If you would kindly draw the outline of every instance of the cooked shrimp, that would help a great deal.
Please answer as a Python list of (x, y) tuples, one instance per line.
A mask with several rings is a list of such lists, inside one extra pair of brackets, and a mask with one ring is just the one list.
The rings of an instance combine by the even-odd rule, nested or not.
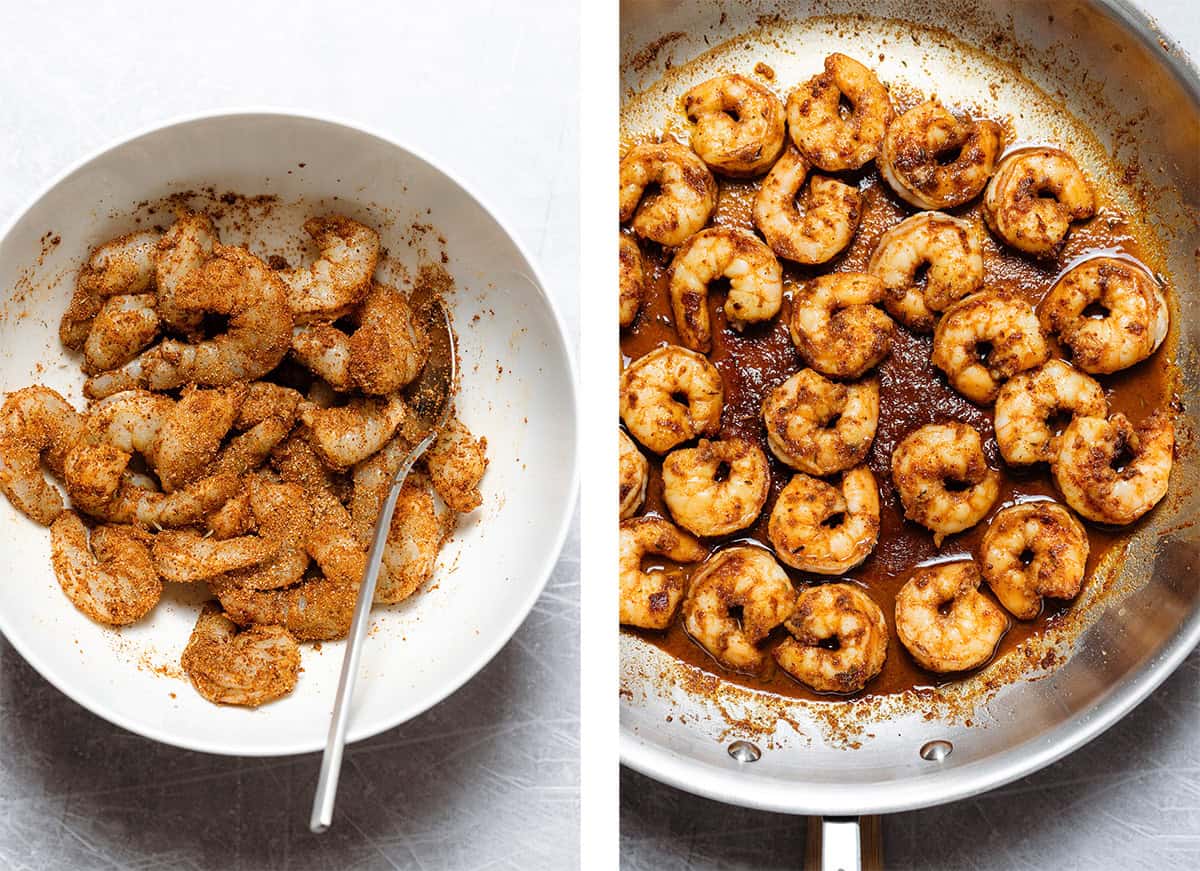
[(219, 242), (217, 231), (210, 218), (202, 212), (183, 211), (157, 244), (156, 259), (157, 310), (162, 321), (175, 331), (193, 335), (199, 327), (204, 313), (180, 306), (176, 298), (183, 280), (213, 256), (214, 248)]
[(162, 420), (151, 447), (155, 470), (164, 491), (169, 493), (200, 478), (216, 456), (224, 439), (236, 420), (247, 392), (245, 386), (238, 384), (226, 388), (206, 389), (191, 387), (184, 390), (181, 397), (170, 409)]
[(374, 598), (374, 603), (396, 603), (412, 595), (433, 576), (439, 551), (454, 529), (457, 514), (441, 498), (429, 476), (416, 469), (406, 479), (399, 494), (383, 557), (383, 567)]
[(1052, 462), (1059, 451), (1060, 437), (1051, 429), (1050, 420), (1064, 413), (1072, 417), (1106, 417), (1108, 408), (1103, 389), (1095, 380), (1060, 360), (1051, 359), (1039, 367), (1019, 374), (1005, 382), (996, 398), (994, 420), (996, 441), (1006, 462), (1015, 465), (1026, 465), (1038, 462)]
[(155, 297), (152, 293), (110, 296), (99, 309), (84, 344), (84, 371), (90, 373), (105, 371), (122, 365), (135, 357), (155, 339), (159, 331), (159, 317), (155, 308)]
[[(1163, 290), (1142, 266), (1118, 258), (1097, 257), (1075, 266), (1056, 282), (1039, 306), (1039, 317), (1044, 328), (1070, 349), (1072, 363), (1088, 373), (1107, 374), (1129, 367), (1149, 357), (1162, 343), (1168, 333), (1170, 313)], [(1098, 317), (1091, 313), (1098, 308)]]
[(830, 381), (811, 369), (804, 369), (792, 376), (769, 393), (763, 401), (763, 415), (767, 432), (768, 446), (778, 459), (791, 467), (813, 475), (827, 475), (858, 465), (865, 459), (874, 438), (879, 416), (879, 382), (875, 379), (846, 384)]
[(482, 497), (479, 486), (488, 464), (486, 438), (475, 438), (462, 422), (456, 418), (451, 418), (424, 455), (424, 462), (434, 487), (450, 508), (459, 513), (469, 513), (482, 505)]
[(931, 671), (942, 673), (963, 671), (979, 667), (991, 657), (1009, 624), (1004, 612), (977, 590), (981, 579), (974, 562), (962, 561), (919, 568), (896, 596), (895, 623), (898, 637), (919, 665)]
[(380, 240), (376, 231), (341, 214), (309, 218), (303, 226), (318, 248), (321, 255), (310, 266), (283, 270), (278, 274), (286, 287), (287, 302), (299, 324), (315, 320), (332, 320), (347, 313), (369, 293), (379, 256)]
[(254, 380), (276, 367), (291, 345), (292, 324), (284, 287), (267, 265), (244, 249), (217, 244), (214, 257), (186, 275), (178, 287), (174, 301), (181, 311), (226, 315), (229, 319), (228, 331), (194, 344), (167, 339), (118, 369), (88, 379), (84, 390), (93, 399), (136, 386), (146, 386), (158, 390), (175, 388), (189, 382), (213, 386), (225, 385), (240, 380)]
[(859, 691), (882, 670), (887, 655), (888, 630), (884, 614), (878, 605), (860, 589), (848, 583), (833, 583), (809, 588), (800, 593), (795, 610), (784, 624), (790, 635), (774, 651), (774, 658), (788, 674), (819, 692), (850, 693)]
[(1118, 413), (1106, 419), (1098, 417), (1076, 417), (1062, 434), (1059, 453), (1051, 465), (1055, 479), (1068, 504), (1083, 517), (1101, 523), (1122, 525), (1132, 523), (1153, 508), (1166, 494), (1173, 464), (1175, 443), (1173, 422), (1167, 412), (1158, 410), (1135, 428), (1125, 416)]
[[(767, 663), (766, 654), (757, 646), (773, 629), (785, 621), (794, 611), (796, 595), (788, 577), (769, 552), (755, 547), (740, 546), (724, 549), (711, 556), (694, 574), (682, 607), (685, 628), (720, 664), (732, 670), (755, 674), (761, 673)], [(730, 611), (741, 608), (740, 620)]]
[(162, 530), (155, 536), (152, 552), (155, 568), (164, 579), (175, 582), (192, 582), (208, 580), (225, 573), (258, 565), (275, 554), (279, 545), (252, 534), (225, 539), (208, 537), (192, 530)]
[[(620, 162), (620, 223), (629, 222), (637, 235), (666, 246), (676, 246), (704, 227), (716, 205), (717, 184), (710, 171), (693, 151), (673, 141), (669, 140), (660, 144), (651, 143), (635, 145)], [(658, 185), (657, 196), (643, 200), (644, 190), (651, 185)]]
[(677, 331), (683, 344), (690, 349), (705, 352), (711, 349), (712, 335), (707, 299), (709, 283), (720, 278), (728, 278), (730, 282), (724, 309), (729, 325), (740, 330), (748, 323), (769, 320), (779, 311), (783, 294), (781, 266), (772, 251), (750, 232), (732, 228), (711, 228), (695, 234), (680, 247), (672, 262), (668, 287)]
[(65, 594), (78, 609), (94, 620), (111, 625), (127, 625), (140, 619), (155, 607), (161, 595), (162, 585), (143, 534), (127, 526), (100, 526), (92, 531), (89, 544), (88, 531), (77, 514), (69, 510), (60, 514), (51, 527), (51, 556), (56, 576)]
[(793, 342), (808, 366), (826, 376), (857, 379), (881, 361), (890, 351), (894, 325), (891, 319), (873, 304), (882, 301), (885, 295), (882, 283), (876, 277), (855, 273), (834, 273), (809, 280), (793, 295), (789, 325)]
[(407, 406), (399, 396), (385, 397), (355, 397), (345, 406), (322, 408), (310, 402), (302, 403), (300, 410), (300, 418), (310, 431), (311, 442), (318, 455), (332, 467), (342, 469), (350, 467), (375, 453), (386, 444), (409, 414)]
[(691, 147), (712, 170), (732, 177), (746, 177), (758, 175), (765, 171), (781, 152), (785, 136), (785, 106), (774, 93), (755, 82), (740, 75), (732, 74), (716, 77), (693, 87), (683, 95), (685, 115), (694, 125), (691, 135)]
[(55, 474), (62, 475), (67, 455), (83, 436), (84, 428), (83, 419), (60, 394), (46, 387), (30, 386), (9, 394), (0, 410), (0, 488), (15, 507), (37, 522), (47, 526), (56, 519), (63, 509), (62, 497), (58, 490), (45, 479), (41, 467), (42, 461)]
[[(835, 53), (826, 58), (823, 72), (794, 90), (787, 100), (787, 118), (790, 135), (797, 148), (815, 165), (825, 171), (856, 170), (877, 157), (886, 131), (893, 120), (894, 114), (887, 89), (870, 69), (846, 55)], [(852, 107), (848, 116), (843, 117), (840, 106), (844, 98)]]
[(779, 495), (769, 519), (768, 535), (778, 558), (786, 564), (799, 570), (831, 575), (846, 572), (862, 563), (876, 546), (880, 528), (880, 505), (874, 476), (866, 465), (844, 471), (838, 487), (802, 473), (796, 474)]
[(630, 326), (635, 320), (642, 303), (645, 285), (643, 262), (639, 246), (635, 240), (625, 235), (619, 235), (619, 321), (622, 328)]
[[(887, 293), (884, 303), (890, 313), (911, 329), (924, 332), (932, 330), (938, 312), (944, 310), (957, 300), (978, 290), (983, 286), (982, 234), (977, 224), (938, 212), (915, 214), (891, 228), (881, 236), (868, 266), (868, 272), (882, 280)], [(918, 283), (917, 275), (924, 272), (924, 286)]]
[(634, 443), (624, 431), (619, 429), (619, 473), (620, 495), (620, 519), (624, 520), (636, 514), (645, 500), (649, 478), (649, 463)]
[(661, 518), (649, 516), (623, 520), (620, 525), (620, 545), (619, 568), (620, 592), (619, 619), (621, 624), (650, 629), (664, 629), (669, 626), (684, 594), (685, 582), (683, 570), (677, 567), (648, 572), (642, 570), (642, 560), (649, 554), (660, 556), (679, 564), (690, 564), (704, 559), (707, 552), (698, 540)]
[(1085, 573), (1089, 544), (1085, 530), (1066, 508), (1053, 502), (1037, 501), (1010, 506), (994, 515), (980, 545), (980, 563), (983, 577), (1003, 606), (1018, 619), (1033, 620), (1041, 610), (1043, 596), (1069, 600), (1078, 594)]
[(994, 401), (1003, 383), (1015, 374), (1039, 366), (1049, 358), (1050, 352), (1032, 306), (1022, 298), (993, 290), (984, 290), (954, 304), (945, 311), (935, 330), (931, 362), (944, 372), (955, 390), (978, 404), (988, 404)]
[(155, 246), (159, 238), (156, 232), (145, 231), (126, 234), (103, 244), (94, 249), (79, 274), (73, 296), (60, 321), (59, 333), (62, 343), (68, 348), (78, 351), (83, 349), (94, 320), (107, 297), (140, 294), (148, 290), (154, 284)]
[(702, 355), (677, 346), (668, 345), (654, 350), (630, 364), (622, 374), (620, 382), (620, 414), (630, 433), (643, 445), (659, 455), (699, 435), (714, 435), (719, 428), (723, 399), (723, 382), (717, 369)]
[(1056, 252), (1064, 240), (1072, 222), (1089, 218), (1095, 213), (1095, 197), (1090, 184), (1073, 158), (1059, 149), (1041, 147), (1016, 151), (1001, 160), (986, 190), (983, 213), (989, 227), (1005, 243), (1023, 252), (1037, 256), (1047, 256)]
[(301, 659), (297, 642), (283, 627), (275, 625), (255, 625), (240, 633), (236, 625), (211, 601), (204, 606), (182, 655), (181, 665), (199, 694), (212, 703), (256, 707), (287, 695), (293, 690), (299, 675)]
[(274, 483), (263, 480), (255, 480), (250, 487), (246, 501), (259, 539), (274, 547), (273, 555), (248, 567), (231, 571), (225, 580), (244, 589), (261, 590), (282, 588), (301, 581), (310, 563), (310, 558), (304, 546), (312, 527), (312, 508), (302, 487), (288, 483)]
[(801, 211), (799, 196), (810, 167), (797, 149), (789, 146), (764, 179), (754, 200), (753, 220), (768, 244), (777, 255), (802, 264), (820, 264), (830, 260), (849, 245), (857, 228), (861, 214), (861, 196), (855, 187), (825, 176), (812, 175)]
[(666, 457), (662, 465), (663, 498), (675, 522), (691, 533), (701, 536), (720, 536), (750, 526), (758, 516), (769, 494), (770, 474), (766, 456), (758, 446), (744, 439), (732, 438), (719, 441), (700, 440), (695, 448), (675, 450)]
[(969, 202), (981, 193), (993, 172), (1002, 144), (1002, 130), (996, 122), (985, 119), (974, 120), (967, 115), (957, 119), (935, 99), (917, 106), (902, 115), (890, 126), (884, 139), (879, 162), (881, 174), (896, 193), (910, 204), (925, 210), (951, 208)]
[(946, 536), (962, 531), (979, 522), (988, 512), (999, 494), (999, 473), (987, 466), (979, 432), (964, 422), (925, 425), (908, 434), (897, 446), (892, 455), (892, 476), (905, 510), (905, 517), (933, 530), (935, 544), (939, 547)]

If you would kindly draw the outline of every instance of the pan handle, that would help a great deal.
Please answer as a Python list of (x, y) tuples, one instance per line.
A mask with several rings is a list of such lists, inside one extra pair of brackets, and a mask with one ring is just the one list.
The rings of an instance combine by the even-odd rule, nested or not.
[(809, 817), (805, 867), (809, 871), (878, 871), (883, 868), (881, 819), (877, 816), (859, 817)]

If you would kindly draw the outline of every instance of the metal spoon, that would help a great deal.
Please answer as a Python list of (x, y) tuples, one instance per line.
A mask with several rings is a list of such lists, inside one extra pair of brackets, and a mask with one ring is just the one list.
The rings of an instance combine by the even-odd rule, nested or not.
[(376, 524), (347, 642), (329, 733), (315, 793), (310, 825), (314, 833), (323, 833), (331, 825), (346, 736), (351, 700), (361, 652), (381, 565), (381, 561), (399, 492), (413, 465), (428, 448), (449, 418), (451, 407), (450, 397), (457, 377), (455, 343), (448, 313), (443, 302), (431, 289), (419, 288), (412, 293), (410, 304), (425, 328), (430, 341), (429, 357), (420, 375), (404, 392), (415, 422), (414, 431), (424, 434), (398, 468)]

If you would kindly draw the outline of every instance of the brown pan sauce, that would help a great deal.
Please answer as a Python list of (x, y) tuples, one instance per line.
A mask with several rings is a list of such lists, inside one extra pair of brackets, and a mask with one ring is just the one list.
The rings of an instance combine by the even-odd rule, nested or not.
[[(1035, 498), (1062, 499), (1045, 464), (1026, 469), (1005, 466), (993, 436), (993, 408), (977, 406), (955, 392), (930, 361), (932, 335), (915, 335), (897, 322), (891, 354), (880, 364), (881, 410), (877, 433), (867, 461), (880, 492), (881, 526), (878, 545), (863, 564), (840, 578), (785, 569), (798, 588), (848, 578), (864, 588), (883, 609), (891, 631), (885, 669), (856, 696), (889, 694), (938, 685), (964, 675), (938, 675), (918, 667), (894, 633), (894, 600), (916, 564), (929, 560), (973, 557), (993, 513), (1008, 505)], [(864, 215), (850, 247), (830, 263), (808, 268), (783, 260), (785, 300), (781, 313), (769, 323), (748, 326), (741, 334), (727, 327), (723, 311), (725, 290), (718, 281), (710, 288), (709, 305), (713, 321), (713, 349), (708, 356), (722, 374), (726, 392), (719, 438), (740, 436), (760, 443), (771, 464), (771, 493), (754, 526), (725, 537), (704, 540), (713, 550), (737, 542), (754, 542), (771, 549), (766, 527), (775, 499), (795, 473), (770, 454), (760, 413), (764, 395), (805, 365), (792, 344), (787, 327), (791, 292), (802, 280), (830, 272), (864, 271), (882, 233), (915, 211), (897, 198), (873, 168), (838, 176), (861, 189)], [(981, 431), (990, 465), (1001, 470), (1001, 494), (989, 516), (968, 531), (947, 538), (938, 550), (929, 531), (905, 519), (891, 480), (890, 459), (894, 447), (908, 432), (922, 425), (953, 420), (966, 422)], [(1037, 261), (1002, 246), (984, 229), (985, 285), (1015, 290), (1036, 304), (1071, 263), (1096, 252), (1119, 253), (1142, 260), (1143, 249), (1126, 219), (1098, 190), (1099, 211), (1094, 219), (1073, 225), (1058, 257)], [(639, 239), (646, 273), (646, 294), (637, 321), (620, 336), (624, 365), (663, 344), (678, 344), (667, 291), (667, 275), (673, 251)], [(764, 677), (737, 674), (721, 667), (686, 633), (679, 614), (666, 632), (626, 629), (689, 665), (752, 689), (802, 699), (841, 698), (814, 693), (771, 662)], [(1171, 401), (1171, 371), (1165, 346), (1147, 361), (1115, 375), (1099, 376), (1113, 412), (1121, 411), (1135, 423)], [(710, 225), (754, 229), (750, 211), (760, 181), (719, 178), (720, 196)], [(1047, 599), (1039, 616), (1031, 621), (1011, 620), (993, 660), (1060, 621), (1072, 603)], [(1097, 566), (1113, 564), (1105, 557), (1119, 557), (1131, 532), (1086, 523), (1090, 545), (1086, 585), (1095, 582)], [(670, 518), (662, 497), (661, 458), (643, 449), (652, 469), (643, 512)], [(950, 213), (983, 225), (981, 198)], [(764, 644), (772, 648), (785, 634), (779, 627)], [(646, 569), (664, 564), (649, 558)]]

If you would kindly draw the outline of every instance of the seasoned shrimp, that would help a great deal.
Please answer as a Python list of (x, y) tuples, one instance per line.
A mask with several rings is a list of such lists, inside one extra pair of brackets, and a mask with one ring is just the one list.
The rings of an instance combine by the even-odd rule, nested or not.
[(768, 320), (779, 311), (783, 294), (781, 266), (772, 251), (750, 232), (732, 228), (711, 228), (695, 234), (680, 247), (672, 262), (668, 287), (677, 331), (683, 344), (693, 350), (704, 352), (711, 350), (712, 334), (707, 300), (709, 283), (720, 278), (728, 278), (730, 282), (724, 309), (729, 326), (741, 330), (747, 323)]
[(424, 455), (424, 461), (433, 485), (438, 493), (455, 512), (466, 513), (473, 511), (483, 503), (479, 486), (488, 464), (486, 453), (487, 439), (474, 437), (464, 424), (456, 418), (451, 418)]
[(248, 386), (233, 426), (239, 432), (220, 451), (211, 468), (213, 473), (228, 472), (242, 474), (258, 468), (269, 456), (271, 452), (291, 431), (296, 419), (301, 396), (297, 391), (268, 382), (253, 382)]
[(41, 386), (32, 386), (10, 393), (0, 409), (0, 488), (15, 507), (37, 522), (48, 526), (64, 510), (60, 492), (45, 479), (41, 467), (42, 461), (55, 474), (62, 476), (67, 455), (82, 438), (84, 431), (83, 419), (63, 397), (55, 391)]
[(1003, 606), (1018, 619), (1033, 620), (1041, 610), (1043, 596), (1072, 600), (1078, 593), (1085, 573), (1089, 544), (1085, 530), (1066, 508), (1053, 502), (1038, 501), (1014, 505), (1000, 511), (993, 518), (980, 545), (980, 563), (983, 577)]
[(1037, 256), (1053, 255), (1062, 244), (1072, 222), (1090, 218), (1095, 212), (1095, 198), (1091, 185), (1073, 158), (1059, 149), (1041, 147), (1016, 151), (1001, 160), (987, 188), (983, 205), (984, 217), (992, 231), (1007, 244), (1023, 252)]
[(836, 273), (815, 278), (807, 283), (793, 295), (789, 325), (792, 341), (808, 366), (826, 376), (845, 378), (858, 378), (881, 361), (890, 352), (894, 322), (873, 304), (884, 300), (885, 292), (882, 283), (873, 276), (855, 273)]
[(935, 328), (931, 360), (933, 364), (943, 371), (954, 388), (973, 402), (986, 405), (994, 401), (1003, 383), (1017, 373), (1039, 366), (1049, 358), (1050, 352), (1032, 306), (1022, 298), (993, 290), (985, 290), (959, 301), (946, 310)]
[(795, 610), (784, 624), (790, 636), (773, 651), (776, 661), (788, 674), (819, 692), (848, 694), (859, 691), (882, 670), (887, 655), (888, 630), (884, 614), (878, 605), (860, 589), (848, 583), (833, 583), (809, 588), (800, 593)]
[(85, 385), (85, 393), (96, 399), (138, 385), (158, 390), (169, 389), (191, 382), (213, 386), (258, 378), (277, 366), (291, 345), (292, 320), (283, 285), (267, 265), (244, 249), (217, 244), (213, 258), (184, 276), (175, 294), (175, 303), (183, 312), (212, 313), (229, 316), (228, 331), (195, 344), (166, 339), (120, 368), (91, 378)]
[[(666, 246), (677, 246), (705, 226), (716, 204), (717, 184), (707, 166), (689, 149), (673, 141), (669, 140), (660, 144), (651, 143), (635, 145), (620, 162), (620, 223), (629, 222), (637, 235)], [(649, 185), (658, 185), (658, 194), (643, 201), (643, 193)]]
[[(684, 625), (689, 634), (726, 668), (752, 674), (762, 673), (767, 663), (766, 654), (757, 646), (772, 630), (792, 615), (797, 597), (788, 577), (769, 552), (755, 547), (740, 546), (725, 549), (711, 556), (694, 574), (683, 605)], [(740, 621), (731, 611), (736, 608), (742, 609)]]
[[(874, 72), (856, 60), (840, 53), (833, 53), (826, 58), (823, 72), (793, 91), (787, 101), (788, 128), (794, 145), (814, 164), (825, 172), (858, 169), (877, 156), (886, 131), (895, 117), (887, 89), (878, 79)], [(844, 99), (853, 108), (845, 118), (839, 107)]]
[(246, 504), (259, 539), (270, 544), (275, 552), (269, 557), (245, 568), (233, 570), (226, 577), (227, 581), (243, 589), (261, 590), (282, 588), (301, 581), (310, 563), (310, 558), (305, 548), (305, 543), (311, 531), (313, 511), (301, 486), (288, 483), (275, 483), (260, 479), (253, 482), (247, 494)]
[(396, 603), (412, 595), (433, 576), (439, 551), (454, 529), (457, 514), (443, 501), (427, 474), (415, 469), (405, 481), (399, 494), (383, 557), (383, 567), (374, 598), (374, 603)]
[(933, 530), (935, 544), (939, 547), (946, 536), (962, 531), (978, 523), (987, 513), (999, 495), (999, 473), (987, 465), (979, 432), (964, 422), (925, 425), (908, 434), (897, 446), (892, 455), (892, 476), (905, 510), (905, 517)]
[(930, 100), (915, 107), (902, 115), (890, 126), (884, 139), (879, 162), (881, 174), (899, 196), (917, 208), (929, 210), (951, 208), (969, 202), (981, 193), (993, 172), (1002, 144), (1002, 133), (999, 123), (985, 119), (973, 120), (968, 114), (958, 119), (935, 100)]
[(1141, 266), (1119, 258), (1097, 257), (1086, 261), (1071, 269), (1056, 282), (1039, 306), (1039, 317), (1044, 328), (1070, 349), (1072, 362), (1087, 373), (1107, 374), (1129, 367), (1149, 357), (1162, 343), (1168, 332), (1170, 314), (1165, 295), (1155, 279)]
[(966, 671), (983, 665), (993, 654), (1009, 623), (1003, 611), (979, 592), (980, 574), (974, 562), (962, 561), (919, 568), (896, 596), (895, 623), (898, 637), (919, 665), (931, 671), (942, 673)]
[(1059, 450), (1060, 438), (1051, 427), (1051, 420), (1065, 413), (1071, 417), (1107, 417), (1108, 408), (1103, 389), (1095, 380), (1060, 360), (1051, 359), (1039, 367), (1019, 374), (1005, 382), (996, 398), (994, 423), (997, 444), (1006, 462), (1013, 465), (1026, 465), (1038, 462), (1052, 462)]
[(694, 125), (691, 136), (691, 147), (711, 170), (733, 177), (757, 176), (767, 169), (780, 153), (785, 139), (785, 106), (773, 92), (755, 82), (740, 75), (732, 74), (716, 77), (693, 87), (683, 95), (685, 115)]
[(155, 247), (159, 237), (155, 232), (146, 231), (126, 234), (94, 248), (79, 274), (73, 296), (60, 321), (59, 336), (65, 347), (78, 351), (83, 349), (93, 323), (105, 300), (112, 296), (142, 294), (154, 285)]
[(157, 310), (162, 321), (175, 331), (192, 336), (199, 327), (204, 313), (180, 306), (176, 298), (183, 280), (213, 256), (214, 248), (219, 241), (217, 231), (210, 218), (202, 212), (183, 211), (157, 244), (156, 259)]
[(839, 487), (801, 473), (796, 474), (779, 495), (769, 519), (768, 534), (777, 556), (784, 563), (799, 570), (831, 575), (846, 572), (862, 563), (876, 546), (880, 528), (880, 506), (875, 479), (868, 467), (864, 465), (843, 472)]
[(685, 580), (682, 568), (677, 567), (648, 572), (642, 570), (642, 560), (649, 554), (660, 556), (679, 564), (690, 564), (704, 559), (708, 553), (698, 540), (661, 518), (646, 516), (624, 520), (620, 525), (620, 545), (619, 568), (620, 592), (619, 623), (649, 629), (664, 629), (669, 626), (684, 594)]
[(162, 585), (143, 534), (129, 526), (100, 526), (92, 531), (90, 541), (86, 527), (75, 512), (69, 510), (60, 514), (51, 527), (51, 557), (56, 575), (65, 594), (79, 610), (94, 620), (111, 625), (127, 625), (140, 619), (155, 607), (161, 595)]
[[(982, 234), (977, 224), (938, 212), (928, 212), (911, 216), (888, 230), (881, 236), (868, 266), (868, 272), (882, 280), (887, 293), (884, 303), (890, 313), (911, 329), (924, 332), (932, 330), (938, 312), (944, 310), (957, 300), (978, 290), (983, 286)], [(924, 273), (924, 287), (918, 280), (917, 275)]]
[(640, 248), (635, 240), (625, 235), (619, 235), (619, 321), (622, 328), (630, 326), (635, 320), (642, 303), (645, 285), (644, 270)]
[(619, 440), (620, 519), (624, 520), (635, 515), (645, 500), (649, 478), (649, 462), (623, 430), (618, 430)]
[(312, 445), (321, 459), (334, 468), (348, 468), (374, 454), (388, 442), (409, 413), (407, 406), (399, 396), (385, 397), (355, 397), (345, 406), (323, 408), (310, 402), (303, 402), (300, 408), (300, 419), (309, 428)]
[(643, 445), (659, 455), (699, 435), (714, 435), (719, 428), (723, 399), (723, 382), (717, 370), (704, 356), (680, 347), (668, 345), (657, 349), (631, 363), (622, 374), (620, 382), (620, 414), (630, 433)]
[(162, 530), (155, 536), (152, 551), (155, 568), (164, 579), (175, 582), (194, 582), (208, 580), (226, 573), (258, 565), (274, 555), (279, 546), (253, 534), (224, 539), (211, 538), (192, 530)]
[(665, 458), (662, 468), (664, 500), (675, 522), (691, 533), (701, 536), (720, 536), (750, 526), (758, 516), (769, 494), (770, 474), (766, 456), (758, 446), (744, 439), (733, 438), (720, 441), (701, 439), (695, 448), (675, 450)]
[(154, 458), (154, 468), (164, 491), (169, 493), (200, 478), (217, 455), (222, 443), (238, 416), (240, 406), (245, 399), (247, 391), (245, 385), (237, 384), (226, 388), (206, 389), (191, 387), (184, 390), (181, 397), (164, 416), (149, 451)]
[(160, 324), (153, 293), (110, 296), (99, 309), (84, 344), (84, 372), (91, 373), (105, 371), (122, 365), (135, 357), (157, 337)]
[(1167, 411), (1158, 410), (1135, 428), (1125, 416), (1118, 413), (1106, 419), (1098, 417), (1076, 417), (1062, 434), (1059, 453), (1050, 465), (1056, 481), (1070, 507), (1087, 519), (1102, 523), (1122, 525), (1132, 523), (1153, 508), (1166, 494), (1174, 457), (1174, 425)]
[(179, 662), (199, 694), (212, 703), (256, 707), (287, 695), (293, 690), (299, 675), (301, 659), (297, 642), (285, 628), (275, 625), (256, 625), (240, 632), (236, 624), (222, 613), (216, 603), (205, 603)]
[(855, 187), (825, 176), (813, 175), (801, 206), (799, 195), (809, 171), (809, 165), (797, 149), (789, 146), (764, 179), (754, 200), (753, 219), (771, 249), (779, 256), (803, 264), (826, 263), (851, 243), (861, 216), (861, 196)]
[(770, 450), (779, 460), (794, 468), (812, 475), (826, 475), (853, 467), (864, 460), (874, 438), (879, 416), (879, 382), (874, 378), (847, 384), (830, 381), (811, 369), (804, 369), (792, 376), (769, 393), (763, 401), (763, 413)]
[(345, 216), (310, 217), (302, 227), (314, 240), (320, 255), (310, 266), (283, 270), (278, 274), (286, 288), (286, 300), (298, 323), (305, 323), (314, 320), (331, 320), (346, 314), (365, 297), (370, 290), (380, 251), (380, 240), (377, 231)]

